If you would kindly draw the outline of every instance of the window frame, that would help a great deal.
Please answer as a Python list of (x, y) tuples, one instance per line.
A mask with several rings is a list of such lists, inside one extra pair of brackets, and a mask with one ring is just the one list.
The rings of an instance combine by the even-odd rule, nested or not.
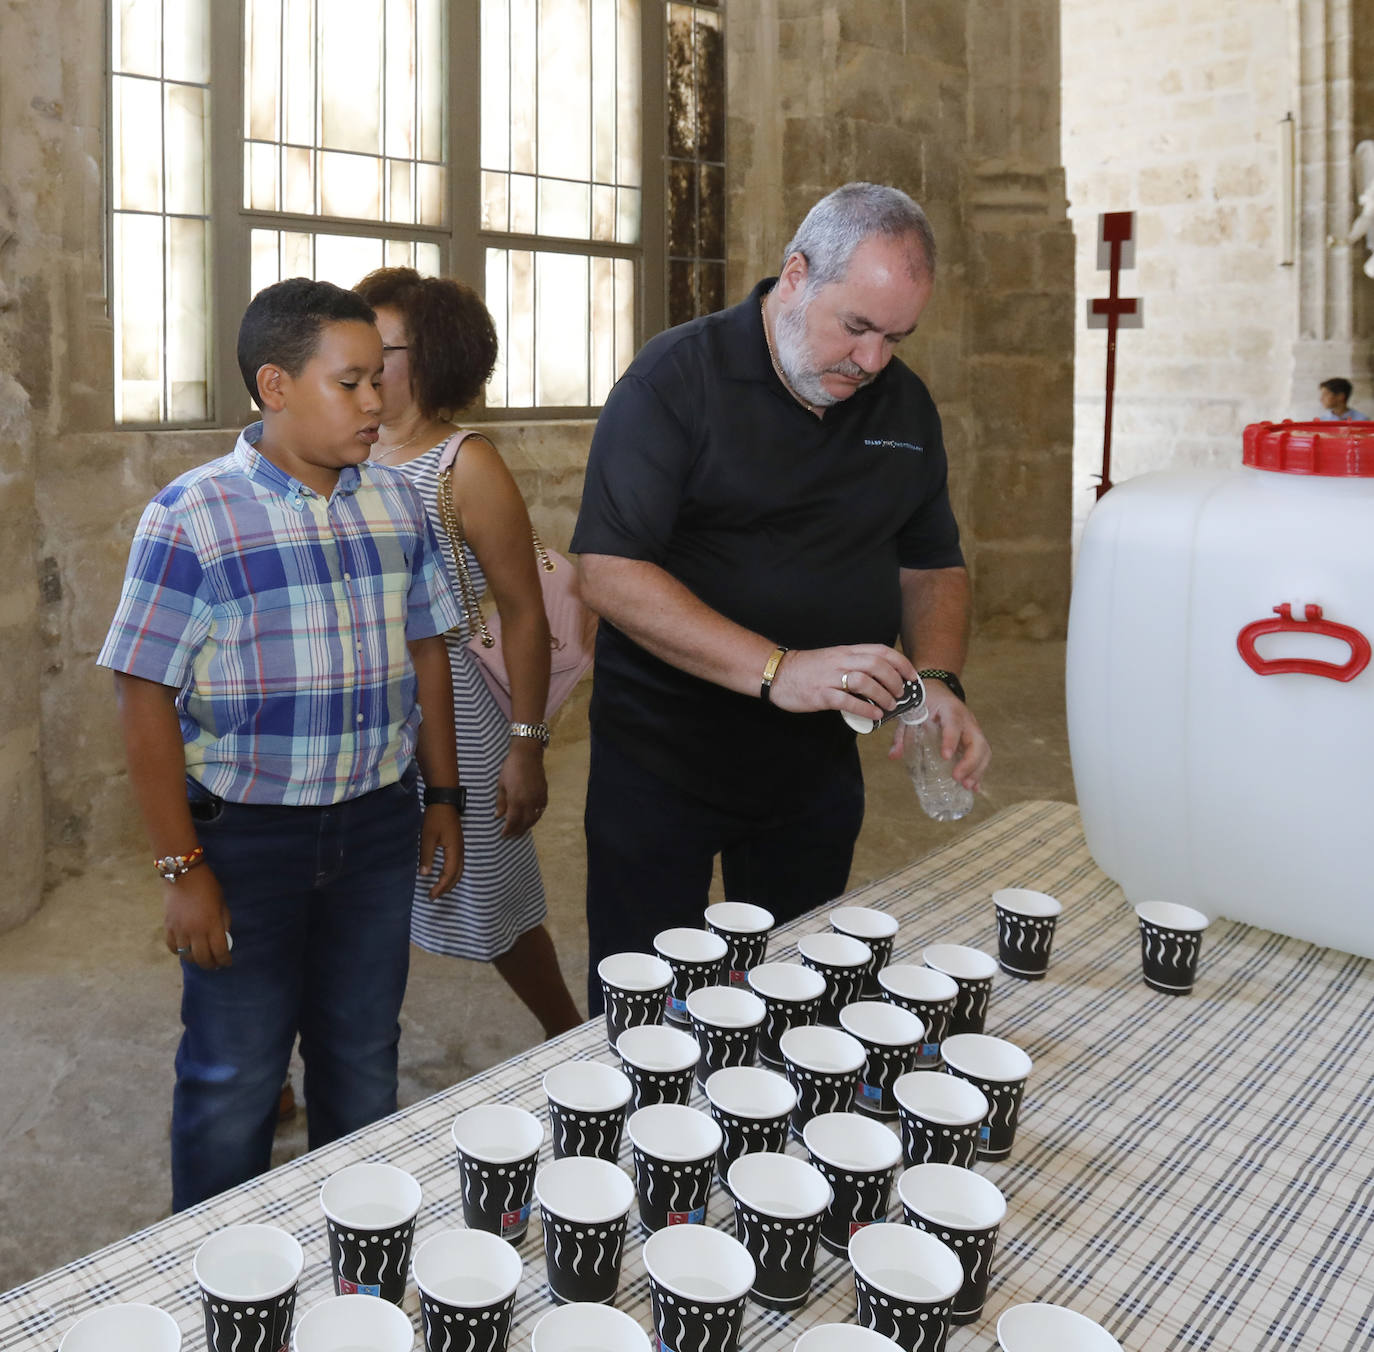
[[(211, 416), (204, 420), (130, 421), (113, 423), (117, 430), (193, 430), (230, 427), (257, 416), (244, 390), (235, 351), (242, 308), (249, 298), (251, 231), (256, 228), (410, 240), (438, 244), (443, 274), (459, 278), (485, 296), (485, 253), (489, 247), (631, 260), (636, 277), (634, 349), (664, 327), (666, 314), (665, 121), (666, 93), (666, 5), (663, 0), (640, 0), (641, 89), (641, 236), (638, 245), (482, 230), (480, 223), (481, 0), (449, 0), (446, 10), (448, 69), (447, 112), (448, 224), (441, 227), (253, 210), (244, 205), (244, 70), (245, 12), (243, 0), (210, 4), (210, 139), (209, 259)], [(474, 421), (526, 423), (598, 417), (601, 405), (553, 405), (487, 408), (484, 394), (467, 413)], [(111, 120), (107, 116), (105, 192), (107, 312), (113, 315), (114, 191), (108, 174), (113, 164)], [(114, 72), (113, 20), (106, 5), (106, 110), (112, 109)]]

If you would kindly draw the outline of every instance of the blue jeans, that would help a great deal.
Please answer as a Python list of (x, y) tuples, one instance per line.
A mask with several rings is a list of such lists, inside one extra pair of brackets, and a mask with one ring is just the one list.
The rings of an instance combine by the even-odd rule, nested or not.
[(321, 808), (248, 805), (224, 801), (187, 781), (196, 831), (231, 911), (232, 967), (208, 971), (183, 961), (182, 1037), (177, 1054), (172, 1133), (173, 1210), (180, 1211), (268, 1169), (280, 1095), (296, 1036), (300, 1036), (311, 1150), (396, 1111), (399, 1016), (408, 974), (411, 901), (418, 860), (419, 809), (413, 768), (401, 781), (349, 801)]
[(864, 816), (864, 786), (857, 748), (837, 766), (820, 793), (801, 808), (744, 819), (689, 794), (641, 767), (617, 748), (593, 732), (584, 823), (587, 843), (588, 999), (592, 1017), (605, 1009), (597, 968), (600, 959), (620, 951), (653, 952), (652, 939), (661, 930), (674, 926), (703, 927), (716, 853), (720, 855), (724, 893), (731, 900), (763, 905), (781, 925), (846, 891), (854, 848)]

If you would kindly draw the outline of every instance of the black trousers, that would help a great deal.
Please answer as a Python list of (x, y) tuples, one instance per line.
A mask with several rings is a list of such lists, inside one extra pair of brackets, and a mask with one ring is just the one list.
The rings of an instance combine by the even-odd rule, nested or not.
[(691, 795), (651, 773), (593, 732), (584, 823), (587, 843), (588, 1003), (592, 1016), (604, 1011), (597, 966), (602, 958), (621, 951), (653, 952), (652, 940), (659, 931), (674, 926), (703, 927), (715, 856), (720, 854), (726, 898), (767, 907), (780, 925), (846, 891), (854, 847), (864, 816), (864, 787), (857, 749), (817, 796), (789, 812), (743, 817)]

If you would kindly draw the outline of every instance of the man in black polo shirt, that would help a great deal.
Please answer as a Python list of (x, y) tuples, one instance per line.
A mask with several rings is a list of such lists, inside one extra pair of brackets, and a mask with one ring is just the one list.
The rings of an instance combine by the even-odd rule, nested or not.
[[(854, 735), (839, 714), (890, 709), (918, 668), (926, 675), (929, 705), (958, 779), (976, 789), (991, 753), (958, 685), (966, 648), (969, 586), (948, 497), (940, 418), (925, 385), (892, 352), (915, 328), (933, 288), (936, 249), (924, 212), (897, 189), (856, 182), (815, 205), (787, 250), (780, 278), (764, 280), (742, 304), (662, 333), (648, 343), (610, 394), (596, 428), (575, 539), (585, 599), (601, 615), (591, 708), (591, 763), (585, 819), (588, 849), (589, 996), (593, 1013), (602, 1007), (596, 964), (611, 951), (649, 950), (655, 933), (671, 925), (700, 925), (717, 852), (727, 897), (766, 906), (781, 922), (844, 891), (863, 812), (863, 783)], [(899, 632), (907, 655), (890, 646)]]

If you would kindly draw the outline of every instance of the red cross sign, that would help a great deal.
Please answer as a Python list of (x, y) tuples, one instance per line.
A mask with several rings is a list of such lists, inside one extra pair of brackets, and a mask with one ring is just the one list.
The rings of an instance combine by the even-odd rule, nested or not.
[(1087, 303), (1088, 328), (1105, 328), (1108, 334), (1102, 470), (1096, 492), (1098, 500), (1111, 488), (1110, 461), (1116, 354), (1116, 339), (1118, 328), (1138, 328), (1143, 326), (1143, 299), (1124, 298), (1119, 295), (1119, 274), (1122, 269), (1135, 266), (1134, 212), (1103, 212), (1099, 219), (1098, 244), (1098, 268), (1111, 270), (1109, 296), (1104, 299), (1089, 299)]

